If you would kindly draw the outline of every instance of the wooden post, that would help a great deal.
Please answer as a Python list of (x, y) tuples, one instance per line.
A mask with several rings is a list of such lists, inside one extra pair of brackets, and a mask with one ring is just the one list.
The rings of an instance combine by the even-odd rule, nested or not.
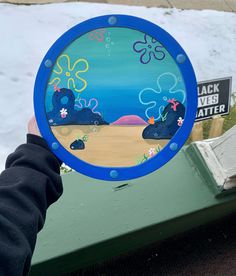
[(224, 118), (223, 118), (220, 116), (215, 116), (214, 118), (213, 116), (211, 127), (209, 133), (209, 137), (207, 138), (213, 138), (221, 136), (223, 128)]
[(203, 128), (202, 121), (198, 122), (195, 123), (191, 133), (191, 138), (192, 142), (196, 141), (200, 141), (203, 140)]

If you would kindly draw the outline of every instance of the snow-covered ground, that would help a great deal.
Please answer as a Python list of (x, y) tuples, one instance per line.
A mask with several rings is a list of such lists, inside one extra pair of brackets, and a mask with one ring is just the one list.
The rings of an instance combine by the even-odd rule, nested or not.
[(0, 4), (0, 86), (1, 90), (0, 109), (1, 124), (0, 129), (0, 172), (4, 167), (5, 158), (14, 148), (25, 140), (27, 122), (33, 113), (33, 89), (35, 77), (40, 63), (47, 50), (58, 37), (74, 25), (86, 19), (101, 15), (115, 13), (134, 15), (152, 21), (166, 30), (179, 41), (188, 54), (194, 67), (198, 81), (229, 76), (233, 76), (233, 91), (236, 93), (236, 13), (229, 13), (206, 10), (202, 11), (137, 7), (117, 5), (78, 3), (65, 3), (61, 4), (38, 5), (32, 6), (22, 6), (6, 4)]

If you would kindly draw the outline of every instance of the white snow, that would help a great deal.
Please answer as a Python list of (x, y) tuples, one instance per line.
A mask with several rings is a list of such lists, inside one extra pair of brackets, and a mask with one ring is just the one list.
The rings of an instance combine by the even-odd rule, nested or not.
[(33, 89), (35, 77), (40, 63), (47, 50), (57, 38), (70, 28), (84, 20), (96, 16), (115, 13), (128, 14), (144, 18), (158, 24), (178, 40), (189, 56), (194, 67), (198, 81), (206, 80), (228, 76), (233, 76), (233, 91), (236, 92), (236, 38), (236, 14), (206, 10), (202, 11), (137, 7), (117, 5), (83, 3), (71, 3), (25, 6), (21, 5), (0, 4), (0, 91), (1, 95), (0, 102), (0, 116), (1, 120), (0, 133), (0, 172), (4, 167), (6, 156), (14, 150), (16, 146), (25, 141), (25, 134), (27, 130), (27, 123), (33, 112)]

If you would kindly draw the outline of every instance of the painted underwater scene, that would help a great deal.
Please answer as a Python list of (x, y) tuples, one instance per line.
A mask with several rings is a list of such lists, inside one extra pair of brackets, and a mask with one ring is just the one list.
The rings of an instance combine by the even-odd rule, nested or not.
[(186, 103), (186, 94), (184, 82), (178, 66), (162, 44), (153, 38), (139, 31), (127, 28), (112, 27), (92, 31), (78, 38), (65, 49), (58, 58), (52, 70), (45, 95), (45, 105), (48, 122), (55, 137), (68, 151), (83, 161), (97, 166), (114, 167), (131, 167), (145, 162), (160, 152), (175, 134), (184, 122)]

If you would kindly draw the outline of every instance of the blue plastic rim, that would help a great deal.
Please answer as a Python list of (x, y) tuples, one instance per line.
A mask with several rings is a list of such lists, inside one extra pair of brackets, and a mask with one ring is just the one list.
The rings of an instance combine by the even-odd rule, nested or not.
[[(44, 138), (47, 142), (53, 153), (66, 164), (80, 173), (98, 179), (110, 181), (119, 181), (132, 179), (144, 176), (158, 169), (172, 159), (185, 143), (192, 129), (195, 119), (197, 108), (197, 86), (196, 79), (192, 65), (186, 53), (175, 39), (163, 29), (156, 25), (146, 20), (136, 17), (125, 15), (120, 15), (107, 15), (94, 18), (83, 22), (75, 26), (62, 35), (51, 47), (45, 56), (41, 64), (36, 78), (34, 90), (34, 106), (36, 119), (41, 133)], [(73, 155), (63, 147), (53, 134), (49, 125), (45, 109), (45, 94), (52, 69), (58, 57), (66, 47), (79, 37), (96, 29), (106, 28), (110, 27), (120, 27), (134, 29), (147, 34), (160, 42), (165, 48), (177, 63), (185, 83), (187, 104), (185, 114), (185, 119), (183, 124), (164, 148), (157, 154), (142, 164), (131, 167), (102, 167), (89, 164)]]

